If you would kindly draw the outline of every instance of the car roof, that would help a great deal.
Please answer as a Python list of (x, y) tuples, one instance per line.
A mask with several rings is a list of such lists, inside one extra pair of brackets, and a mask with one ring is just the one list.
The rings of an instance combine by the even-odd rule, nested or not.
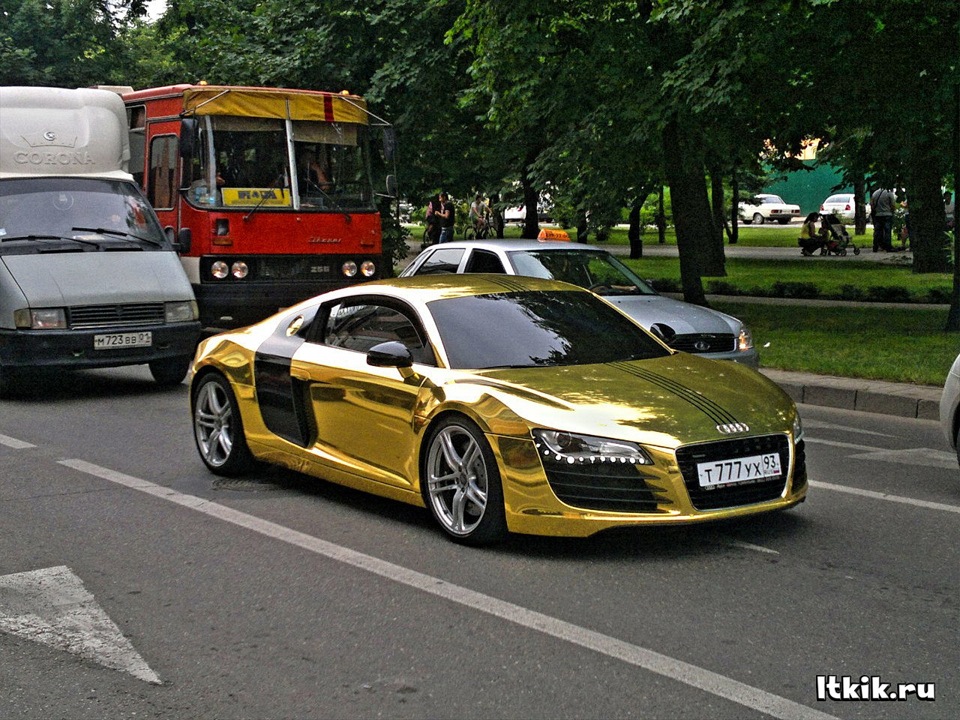
[(506, 252), (511, 251), (575, 250), (609, 254), (607, 250), (586, 244), (574, 242), (562, 241), (510, 239), (493, 239), (491, 240), (455, 241), (433, 246), (428, 249), (443, 248), (461, 248), (465, 249), (472, 248)]
[(469, 274), (442, 274), (394, 278), (372, 281), (327, 293), (321, 296), (325, 299), (353, 297), (368, 294), (380, 294), (392, 297), (405, 298), (418, 302), (425, 303), (440, 299), (475, 296), (508, 292), (566, 291), (573, 292), (589, 292), (580, 287), (556, 280), (522, 276), (498, 274), (473, 273)]

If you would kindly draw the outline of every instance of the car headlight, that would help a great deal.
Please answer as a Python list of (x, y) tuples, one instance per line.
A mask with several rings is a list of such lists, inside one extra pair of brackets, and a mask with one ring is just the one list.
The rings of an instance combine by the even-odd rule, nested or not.
[(540, 456), (545, 461), (570, 464), (597, 463), (618, 463), (652, 465), (654, 460), (638, 445), (632, 442), (553, 430), (535, 429), (532, 432)]
[(360, 271), (363, 276), (368, 278), (372, 277), (376, 272), (376, 266), (374, 262), (367, 260), (362, 263), (360, 267)]
[(14, 314), (15, 326), (18, 328), (39, 330), (60, 329), (67, 329), (64, 308), (33, 309), (25, 308), (16, 310)]
[(746, 351), (751, 349), (754, 347), (754, 343), (751, 332), (745, 325), (741, 325), (738, 337), (738, 351)]
[(358, 269), (356, 262), (352, 261), (347, 261), (342, 264), (341, 270), (344, 276), (350, 278), (354, 277), (357, 273)]
[(182, 302), (169, 302), (165, 304), (165, 322), (170, 323), (189, 322), (198, 319), (199, 315), (196, 301), (184, 301)]
[(793, 434), (795, 443), (800, 442), (803, 438), (803, 431), (801, 419), (798, 412), (795, 416), (793, 423)]
[(231, 266), (231, 275), (236, 279), (245, 279), (249, 273), (249, 266), (244, 261), (236, 261)]

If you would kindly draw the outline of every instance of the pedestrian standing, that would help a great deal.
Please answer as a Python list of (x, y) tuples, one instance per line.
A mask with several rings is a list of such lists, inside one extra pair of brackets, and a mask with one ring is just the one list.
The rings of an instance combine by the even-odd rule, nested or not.
[(455, 207), (448, 194), (443, 191), (440, 195), (440, 202), (441, 206), (439, 214), (440, 215), (441, 231), (439, 241), (441, 243), (453, 241), (454, 237), (455, 217)]
[(873, 247), (873, 252), (884, 251), (893, 252), (892, 239), (892, 231), (893, 219), (896, 207), (896, 195), (893, 190), (884, 188), (877, 188), (871, 196), (871, 212), (874, 226)]

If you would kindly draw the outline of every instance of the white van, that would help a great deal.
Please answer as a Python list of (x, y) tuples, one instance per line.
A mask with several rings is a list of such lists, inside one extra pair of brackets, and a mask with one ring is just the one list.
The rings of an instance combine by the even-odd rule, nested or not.
[(187, 372), (200, 331), (196, 301), (170, 238), (165, 235), (153, 211), (127, 171), (129, 147), (125, 109), (119, 95), (106, 90), (0, 86), (0, 395), (27, 383), (27, 368), (88, 368), (148, 363), (155, 381), (164, 385), (180, 384)]

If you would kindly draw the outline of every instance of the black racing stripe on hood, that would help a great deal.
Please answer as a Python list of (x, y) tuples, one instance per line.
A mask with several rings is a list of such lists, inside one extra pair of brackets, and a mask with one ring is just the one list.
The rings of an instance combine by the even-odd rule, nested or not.
[(625, 362), (616, 362), (609, 365), (624, 372), (662, 388), (676, 395), (702, 411), (715, 422), (719, 425), (737, 423), (737, 418), (723, 407), (677, 381), (668, 377), (635, 366)]

